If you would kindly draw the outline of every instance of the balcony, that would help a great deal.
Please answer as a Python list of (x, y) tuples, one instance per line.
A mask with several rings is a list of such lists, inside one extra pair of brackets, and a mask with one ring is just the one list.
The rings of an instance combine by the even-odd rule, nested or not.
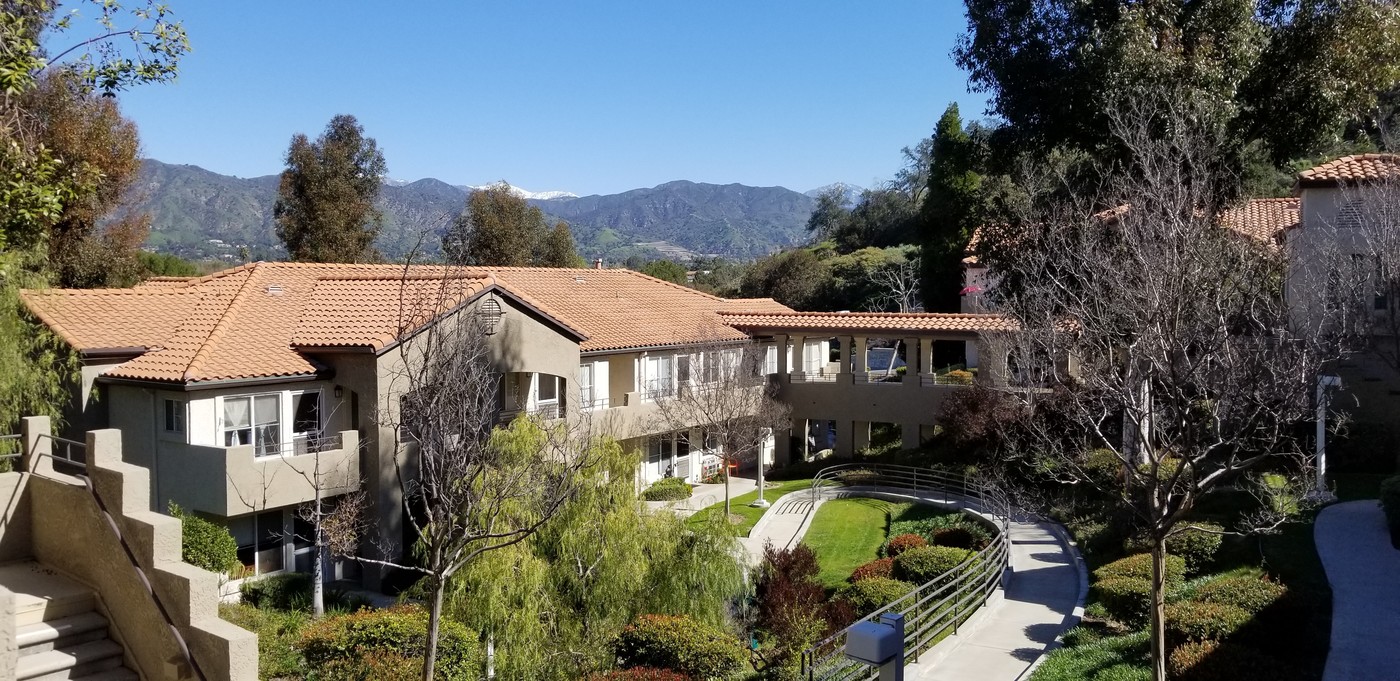
[(344, 431), (339, 433), (300, 436), (278, 448), (256, 451), (253, 445), (219, 447), (165, 443), (160, 448), (154, 474), (159, 504), (171, 499), (185, 508), (223, 517), (237, 516), (261, 510), (294, 505), (315, 500), (318, 485), (324, 498), (358, 490), (360, 486), (359, 440), (357, 431)]

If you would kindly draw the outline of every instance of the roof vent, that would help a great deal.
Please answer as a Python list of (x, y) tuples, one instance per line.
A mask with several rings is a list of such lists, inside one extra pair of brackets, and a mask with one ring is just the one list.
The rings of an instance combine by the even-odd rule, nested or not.
[(284, 287), (280, 284), (271, 284), (266, 287), (267, 294), (275, 296), (281, 296), (284, 292)]
[(586, 283), (586, 279), (580, 276), (576, 276), (575, 278), (574, 276), (574, 282), (578, 284), (581, 284)]

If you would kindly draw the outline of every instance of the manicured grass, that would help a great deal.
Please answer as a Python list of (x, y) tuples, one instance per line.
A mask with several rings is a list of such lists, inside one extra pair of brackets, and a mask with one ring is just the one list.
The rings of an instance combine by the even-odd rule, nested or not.
[(907, 503), (895, 503), (869, 498), (850, 498), (826, 501), (818, 509), (802, 541), (816, 552), (821, 571), (817, 579), (828, 588), (836, 588), (842, 585), (857, 567), (877, 558), (879, 550), (887, 538), (888, 529), (892, 520), (913, 520), (949, 513), (927, 505)]
[[(750, 507), (749, 504), (757, 500), (758, 495), (757, 490), (731, 498), (731, 513), (743, 517), (742, 521), (733, 525), (739, 537), (747, 537), (756, 523), (768, 509)], [(811, 479), (800, 479), (782, 482), (779, 486), (764, 490), (764, 498), (771, 503), (787, 493), (811, 488)], [(714, 517), (723, 515), (724, 503), (722, 502), (705, 508), (692, 515), (688, 522), (695, 523), (708, 522)]]

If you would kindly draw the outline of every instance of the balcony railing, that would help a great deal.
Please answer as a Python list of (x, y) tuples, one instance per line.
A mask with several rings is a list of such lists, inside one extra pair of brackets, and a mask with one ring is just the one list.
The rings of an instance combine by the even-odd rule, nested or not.
[(898, 385), (903, 382), (903, 378), (901, 374), (893, 372), (875, 371), (854, 373), (854, 382), (858, 384), (875, 384)]
[(343, 441), (340, 433), (326, 433), (322, 431), (314, 431), (306, 434), (295, 434), (291, 442), (284, 443), (256, 445), (255, 450), (257, 458), (279, 456), (313, 454), (338, 450), (342, 448)]
[(581, 410), (586, 411), (602, 410), (610, 408), (610, 399), (605, 397), (599, 398), (585, 399), (581, 401)]
[(794, 383), (816, 383), (835, 382), (839, 374), (818, 373), (798, 372), (790, 375), (790, 381)]
[(499, 420), (503, 423), (508, 422), (520, 415), (537, 416), (543, 419), (557, 419), (561, 417), (563, 407), (557, 402), (538, 404), (532, 407), (522, 407), (511, 409), (505, 409), (501, 411)]

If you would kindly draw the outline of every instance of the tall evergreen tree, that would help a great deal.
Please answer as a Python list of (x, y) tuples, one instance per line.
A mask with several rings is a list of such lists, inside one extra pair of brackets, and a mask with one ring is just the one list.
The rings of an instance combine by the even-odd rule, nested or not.
[(501, 183), (473, 191), (468, 198), (465, 210), (449, 227), (443, 238), (444, 250), (450, 263), (465, 265), (524, 266), (540, 263), (541, 246), (548, 232), (547, 222), (542, 211), (511, 191), (508, 183)]
[(547, 267), (581, 267), (583, 264), (575, 246), (571, 231), (565, 222), (559, 221), (546, 237), (543, 245), (539, 265)]
[(934, 137), (931, 165), (927, 178), (927, 190), (920, 217), (922, 228), (922, 287), (925, 309), (941, 312), (958, 312), (960, 307), (959, 296), (962, 279), (962, 259), (972, 233), (983, 215), (979, 209), (982, 177), (974, 168), (976, 163), (975, 142), (964, 128), (957, 104), (953, 103), (948, 106), (937, 125)]
[(312, 142), (300, 132), (292, 138), (286, 157), (287, 168), (281, 175), (278, 200), (274, 210), (277, 233), (293, 260), (311, 262), (362, 262), (376, 258), (373, 243), (382, 226), (382, 215), (375, 205), (381, 186), (381, 178), (387, 170), (384, 158), (374, 139), (366, 136), (354, 116), (341, 114), (332, 119), (321, 136)]

